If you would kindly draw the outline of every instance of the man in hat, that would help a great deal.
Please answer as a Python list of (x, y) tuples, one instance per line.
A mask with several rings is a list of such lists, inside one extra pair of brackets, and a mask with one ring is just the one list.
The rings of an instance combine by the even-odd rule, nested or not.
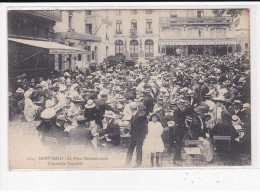
[(232, 106), (230, 107), (229, 112), (231, 115), (237, 115), (241, 120), (242, 118), (242, 104), (241, 100), (234, 100), (234, 102)]
[(202, 86), (201, 87), (200, 97), (200, 101), (205, 101), (205, 96), (209, 91), (209, 79), (205, 79), (205, 80)]
[(225, 96), (219, 96), (211, 99), (215, 102), (216, 106), (215, 106), (212, 111), (213, 115), (214, 123), (215, 125), (220, 122), (222, 121), (222, 119), (221, 112), (223, 111), (228, 112), (225, 106), (224, 105), (225, 101), (226, 101), (224, 97)]
[(174, 156), (173, 160), (176, 165), (181, 165), (182, 163), (181, 150), (183, 143), (183, 139), (187, 131), (185, 120), (187, 115), (186, 110), (186, 100), (180, 98), (177, 104), (177, 108), (174, 112), (173, 119), (175, 122), (174, 131), (173, 136), (175, 137), (176, 143), (174, 150)]
[(47, 83), (41, 76), (39, 80), (40, 82), (41, 87), (42, 85), (43, 90), (47, 90), (49, 87), (48, 83)]
[[(211, 136), (231, 136), (230, 148), (231, 150), (228, 156), (231, 156), (232, 152), (236, 151), (234, 150), (236, 145), (235, 138), (239, 137), (239, 135), (236, 131), (233, 125), (232, 124), (232, 118), (230, 114), (224, 111), (221, 112), (222, 121), (218, 123), (212, 128), (211, 132)], [(226, 147), (222, 147), (221, 145), (221, 149), (223, 149)], [(237, 154), (239, 153), (234, 153)]]
[(146, 112), (147, 116), (148, 114), (153, 112), (154, 104), (154, 100), (151, 95), (151, 93), (150, 95), (151, 91), (150, 89), (146, 89), (144, 95), (144, 105), (146, 108)]
[(85, 117), (87, 122), (94, 121), (95, 121), (96, 124), (99, 125), (100, 128), (104, 126), (103, 125), (102, 123), (103, 117), (101, 111), (96, 105), (92, 99), (89, 99), (87, 102), (86, 106), (85, 104), (84, 117)]
[(131, 126), (130, 134), (131, 136), (130, 144), (128, 148), (127, 155), (126, 164), (129, 165), (132, 159), (133, 152), (136, 146), (136, 151), (137, 155), (136, 160), (136, 167), (138, 167), (141, 165), (142, 161), (142, 150), (143, 142), (146, 136), (147, 132), (147, 128), (148, 122), (147, 118), (145, 114), (146, 110), (145, 111), (145, 106), (137, 106), (137, 104), (133, 104), (131, 108), (132, 108), (133, 115), (130, 122)]
[(119, 121), (120, 117), (116, 115), (110, 115), (105, 118), (108, 118), (108, 124), (106, 129), (102, 131), (100, 131), (99, 136), (104, 136), (106, 140), (106, 147), (110, 147), (119, 146), (120, 144), (121, 137), (120, 136), (120, 130)]
[(14, 93), (12, 97), (13, 97), (14, 102), (13, 106), (14, 104), (15, 113), (22, 113), (24, 104), (24, 90), (22, 88), (18, 88), (15, 93)]
[(199, 80), (196, 85), (195, 84), (194, 90), (196, 94), (196, 96), (198, 100), (199, 104), (200, 103), (202, 99), (201, 94), (201, 88), (203, 84), (203, 81), (201, 80)]
[[(106, 102), (108, 99), (108, 95), (106, 94), (102, 94), (100, 99), (94, 99), (94, 102), (96, 106), (97, 106), (101, 113), (101, 118), (103, 121), (104, 117), (104, 115), (106, 110), (114, 112), (115, 114), (119, 114), (120, 112), (120, 111), (116, 109), (111, 107), (111, 106), (106, 103)], [(102, 129), (103, 127), (103, 126), (102, 122), (100, 123), (100, 122), (96, 124), (99, 124)]]

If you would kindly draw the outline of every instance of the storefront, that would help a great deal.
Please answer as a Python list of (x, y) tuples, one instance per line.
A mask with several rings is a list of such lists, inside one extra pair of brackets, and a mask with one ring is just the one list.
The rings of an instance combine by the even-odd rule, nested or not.
[(193, 40), (195, 41), (189, 40), (165, 40), (161, 39), (160, 42), (161, 51), (162, 55), (175, 56), (184, 56), (193, 54), (205, 56), (211, 55), (214, 56), (218, 56), (229, 55), (234, 54), (237, 41), (234, 39), (226, 41), (224, 40), (203, 40), (205, 41), (199, 40)]
[(13, 83), (18, 75), (25, 74), (28, 79), (36, 78), (43, 75), (59, 69), (59, 67), (56, 67), (55, 55), (63, 54), (61, 55), (81, 54), (86, 51), (83, 50), (60, 44), (54, 42), (33, 40), (24, 39), (8, 38), (8, 56), (9, 78), (9, 89), (13, 90)]

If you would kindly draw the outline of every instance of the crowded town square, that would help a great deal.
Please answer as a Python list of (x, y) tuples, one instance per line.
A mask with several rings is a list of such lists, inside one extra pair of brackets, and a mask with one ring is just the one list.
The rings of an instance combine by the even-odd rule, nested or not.
[[(137, 155), (136, 164), (141, 166), (142, 158), (142, 152), (147, 152), (151, 154), (151, 165), (160, 166), (164, 159), (173, 155), (174, 164), (183, 165), (183, 155), (191, 154), (199, 152), (202, 162), (214, 164), (217, 149), (224, 151), (227, 157), (227, 165), (241, 165), (241, 157), (250, 157), (250, 72), (247, 58), (242, 56), (236, 59), (232, 57), (210, 57), (204, 58), (194, 55), (186, 57), (159, 57), (148, 60), (147, 65), (138, 64), (132, 67), (127, 67), (122, 64), (109, 69), (98, 67), (93, 71), (83, 73), (79, 70), (68, 70), (44, 75), (33, 83), (26, 77), (21, 78), (16, 81), (17, 89), (14, 94), (9, 93), (10, 125), (22, 122), (24, 127), (36, 134), (32, 138), (38, 138), (43, 145), (53, 148), (53, 144), (64, 149), (70, 145), (80, 145), (87, 149), (101, 150), (105, 148), (113, 150), (121, 150), (121, 159), (129, 163), (136, 147)], [(21, 131), (25, 129), (19, 124), (15, 127)], [(14, 126), (9, 130), (15, 130)], [(221, 163), (225, 159), (221, 158)]]
[[(99, 46), (84, 49), (75, 47), (71, 44), (64, 45), (60, 42), (39, 43), (39, 40), (20, 39), (11, 34), (8, 39), (10, 43), (9, 58), (9, 134), (10, 156), (13, 160), (13, 165), (19, 167), (19, 156), (25, 158), (47, 156), (64, 156), (70, 155), (75, 158), (80, 155), (101, 159), (97, 161), (91, 161), (83, 168), (95, 168), (181, 167), (251, 166), (251, 129), (250, 66), (249, 52), (238, 47), (239, 43), (232, 39), (225, 40), (224, 33), (213, 28), (209, 31), (209, 35), (221, 34), (218, 40), (206, 40), (203, 30), (189, 32), (198, 32), (198, 37), (193, 40), (172, 40), (173, 44), (167, 43), (168, 39), (161, 40), (157, 49), (155, 40), (143, 41), (138, 39), (137, 27), (132, 21), (133, 25), (130, 34), (131, 40), (128, 47), (127, 41), (118, 40), (115, 34), (114, 48), (115, 56), (108, 56), (109, 48), (105, 46), (104, 52), (100, 50), (99, 55), (106, 53), (104, 57), (99, 56), (97, 50)], [(231, 19), (225, 19), (221, 23), (231, 32), (235, 24)], [(91, 33), (92, 42), (86, 39), (87, 44), (98, 44), (103, 39), (95, 38)], [(205, 12), (197, 11), (198, 18), (203, 18)], [(15, 18), (19, 11), (10, 13), (10, 18)], [(104, 20), (104, 25), (110, 25), (109, 21)], [(76, 14), (69, 13), (69, 22), (71, 17)], [(105, 40), (111, 41), (105, 33)], [(210, 28), (210, 24), (206, 27), (205, 33)], [(60, 36), (62, 32), (52, 32)], [(188, 26), (184, 25), (185, 34)], [(86, 12), (87, 17), (92, 12)], [(68, 57), (63, 61), (63, 55)], [(160, 18), (161, 23), (166, 19)], [(214, 20), (206, 19), (209, 23)], [(20, 53), (16, 59), (16, 52)], [(84, 51), (88, 53), (85, 58)], [(15, 66), (19, 60), (20, 65)], [(153, 50), (159, 50), (157, 54)], [(144, 52), (142, 47), (144, 42)]]

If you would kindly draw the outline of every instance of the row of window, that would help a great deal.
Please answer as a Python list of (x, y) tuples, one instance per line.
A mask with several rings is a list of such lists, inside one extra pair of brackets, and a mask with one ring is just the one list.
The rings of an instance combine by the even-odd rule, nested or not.
[[(146, 40), (145, 43), (145, 53), (154, 53), (154, 44), (153, 40)], [(139, 47), (138, 49), (139, 44), (137, 40), (134, 40), (130, 41), (130, 48), (129, 46), (130, 53), (136, 53), (137, 55)], [(119, 53), (123, 53), (124, 44), (122, 40), (119, 40), (115, 41), (115, 53), (117, 54)]]
[(39, 21), (33, 20), (29, 18), (16, 18), (18, 19), (10, 20), (9, 19), (8, 26), (8, 33), (11, 35), (24, 36), (38, 38), (48, 39), (48, 37), (49, 27), (47, 23), (41, 23), (40, 25)]
[[(211, 28), (210, 31), (210, 37), (215, 38), (221, 38), (226, 37), (226, 29), (224, 28)], [(170, 34), (175, 37), (182, 37), (182, 30), (178, 28), (171, 28), (163, 27), (162, 29), (162, 33), (169, 34)], [(192, 38), (199, 37), (205, 37), (204, 30), (202, 29), (194, 28), (190, 28), (192, 29), (188, 29), (188, 33), (189, 37), (194, 37)]]
[[(195, 17), (200, 18), (204, 17), (204, 11), (202, 10), (187, 10), (187, 17)], [(172, 17), (176, 17), (178, 16), (177, 11), (178, 10), (170, 10), (170, 16)], [(92, 15), (92, 10), (86, 10), (85, 13), (86, 16)], [(126, 10), (116, 10), (116, 15), (119, 16), (122, 14), (121, 12)], [(152, 13), (153, 10), (146, 9), (148, 10), (145, 10), (147, 15), (153, 14)], [(131, 15), (137, 15), (137, 10), (131, 10)], [(106, 11), (107, 13), (107, 10)], [(108, 16), (108, 13), (107, 14)]]
[[(85, 16), (89, 16), (92, 15), (92, 10), (86, 10), (85, 12)], [(137, 10), (131, 10), (131, 14), (133, 15), (137, 15)], [(121, 11), (123, 10), (116, 10), (116, 14), (117, 16), (121, 15)], [(152, 14), (152, 10), (146, 10), (146, 14)], [(107, 10), (106, 11), (107, 13)]]
[[(147, 19), (146, 22), (146, 32), (147, 34), (151, 34), (152, 32), (152, 19)], [(123, 31), (122, 24), (122, 20), (116, 20), (116, 34), (122, 34), (122, 29)], [(131, 29), (136, 29), (137, 31), (137, 21), (138, 20), (134, 19), (132, 20), (131, 21)]]

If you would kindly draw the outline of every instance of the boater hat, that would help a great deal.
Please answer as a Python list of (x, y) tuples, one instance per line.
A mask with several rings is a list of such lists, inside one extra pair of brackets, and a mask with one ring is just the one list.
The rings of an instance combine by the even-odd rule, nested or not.
[(91, 100), (88, 100), (86, 106), (85, 104), (85, 108), (90, 109), (95, 107), (96, 106), (93, 100), (89, 99)]
[(60, 93), (61, 92), (66, 91), (66, 89), (67, 89), (65, 85), (61, 85), (59, 88)]
[(48, 108), (44, 110), (41, 114), (41, 118), (45, 119), (49, 119), (54, 117), (56, 115), (56, 111), (52, 108)]
[(22, 88), (18, 88), (16, 91), (16, 93), (24, 93), (24, 90)]
[(45, 103), (45, 107), (46, 109), (51, 108), (56, 104), (51, 100), (47, 100)]
[(212, 98), (213, 101), (220, 102), (225, 102), (226, 101), (224, 96), (217, 96), (219, 97)]

